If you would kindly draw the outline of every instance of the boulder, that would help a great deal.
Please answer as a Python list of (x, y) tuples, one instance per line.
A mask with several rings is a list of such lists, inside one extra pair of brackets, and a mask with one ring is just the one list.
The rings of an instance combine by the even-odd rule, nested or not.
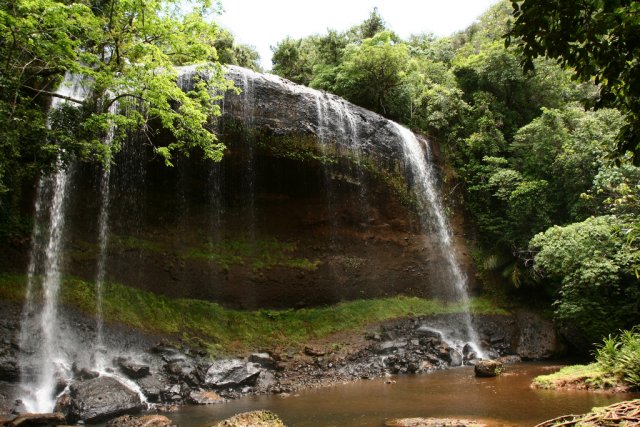
[(519, 312), (517, 315), (517, 324), (520, 332), (517, 345), (516, 352), (522, 359), (529, 360), (536, 360), (547, 359), (561, 352), (562, 349), (557, 336), (556, 330), (552, 322), (543, 318), (535, 313), (527, 312)]
[[(99, 372), (91, 370), (87, 368), (77, 368), (75, 365), (73, 370), (74, 378), (78, 380), (86, 380), (93, 379), (99, 377)], [(59, 383), (61, 379), (64, 384), (64, 379), (60, 378), (58, 381)], [(65, 383), (62, 389), (66, 387)], [(60, 388), (60, 386), (57, 387)]]
[(202, 390), (198, 390), (196, 391), (191, 391), (189, 397), (189, 401), (194, 404), (201, 405), (208, 405), (213, 404), (224, 403), (225, 399), (220, 396), (215, 392)]
[(167, 385), (159, 375), (150, 375), (143, 378), (136, 380), (136, 382), (144, 394), (150, 402), (158, 402), (160, 399), (161, 392), (165, 389)]
[(461, 366), (463, 363), (463, 355), (458, 351), (452, 348), (449, 353), (449, 362), (450, 366), (454, 367)]
[(52, 413), (28, 413), (20, 415), (5, 424), (8, 427), (36, 427), (56, 426), (66, 424), (64, 414), (57, 412)]
[(121, 372), (131, 379), (140, 379), (150, 375), (150, 367), (146, 365), (136, 363), (128, 359), (122, 358), (118, 358), (117, 362)]
[(146, 408), (139, 395), (112, 377), (100, 377), (71, 384), (68, 397), (69, 401), (67, 417), (70, 422), (84, 421), (89, 422), (95, 422), (125, 414), (138, 412)]
[(503, 370), (503, 365), (499, 361), (493, 360), (479, 360), (474, 367), (475, 377), (495, 377), (501, 374)]
[(266, 353), (255, 353), (251, 354), (248, 358), (249, 362), (255, 363), (267, 369), (275, 369), (276, 365), (276, 361), (269, 354), (265, 352)]
[(505, 364), (513, 364), (520, 363), (522, 362), (522, 358), (520, 356), (516, 355), (508, 355), (506, 356), (502, 356), (497, 359), (500, 363)]
[(466, 343), (463, 348), (462, 352), (464, 357), (464, 360), (471, 360), (476, 358), (477, 354), (472, 344), (470, 343)]
[(436, 418), (406, 418), (402, 419), (393, 419), (385, 422), (385, 426), (390, 427), (484, 427), (487, 425), (471, 420), (462, 419)]
[(258, 364), (243, 361), (239, 359), (222, 359), (214, 362), (209, 368), (206, 373), (204, 382), (206, 386), (217, 388), (221, 388), (236, 387), (244, 385), (254, 385), (262, 369)]
[(269, 411), (261, 410), (263, 411), (253, 411), (239, 414), (215, 424), (213, 427), (283, 427), (285, 426), (282, 420), (275, 414)]
[(129, 415), (124, 415), (107, 422), (106, 427), (166, 427), (172, 425), (173, 423), (170, 419), (162, 415), (151, 415), (136, 417)]

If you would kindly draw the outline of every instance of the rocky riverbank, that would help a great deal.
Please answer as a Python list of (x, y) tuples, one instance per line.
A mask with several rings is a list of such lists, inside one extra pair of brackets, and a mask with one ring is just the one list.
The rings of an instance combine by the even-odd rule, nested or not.
[[(205, 351), (186, 347), (176, 340), (146, 335), (115, 324), (107, 328), (103, 353), (107, 368), (99, 372), (95, 371), (90, 357), (79, 357), (68, 375), (69, 380), (60, 382), (58, 389), (62, 393), (57, 401), (56, 410), (64, 414), (68, 422), (96, 422), (157, 405), (160, 409), (185, 404), (218, 404), (247, 395), (271, 393), (284, 394), (305, 388), (391, 375), (419, 373), (474, 363), (477, 356), (453, 325), (460, 324), (459, 314), (406, 318), (371, 325), (362, 330), (342, 332), (311, 342), (301, 348), (296, 347), (262, 348), (253, 353), (212, 359)], [(490, 315), (474, 316), (474, 323), (483, 341), (482, 346), (490, 357), (510, 361), (548, 358), (560, 351), (552, 325), (532, 313), (518, 313), (511, 315)], [(19, 399), (29, 392), (19, 389), (20, 370), (18, 361), (19, 345), (17, 334), (21, 310), (18, 305), (4, 302), (1, 310), (6, 314), (0, 322), (0, 413), (16, 415), (27, 411)], [(78, 313), (67, 310), (68, 322), (76, 332), (74, 352), (85, 355), (92, 353), (90, 346), (95, 334), (95, 321)]]

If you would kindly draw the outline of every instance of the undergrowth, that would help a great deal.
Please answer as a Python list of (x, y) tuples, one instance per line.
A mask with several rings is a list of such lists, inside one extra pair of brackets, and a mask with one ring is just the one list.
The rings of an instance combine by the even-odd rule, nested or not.
[(570, 385), (584, 384), (590, 388), (598, 388), (603, 389), (615, 387), (619, 385), (629, 386), (635, 389), (640, 389), (640, 328), (634, 326), (631, 330), (623, 331), (618, 335), (604, 338), (603, 343), (599, 345), (595, 353), (596, 362), (586, 365), (577, 365), (565, 367), (555, 373), (534, 378), (534, 385), (540, 388), (555, 388)]
[[(316, 338), (321, 338), (340, 331), (356, 330), (372, 323), (400, 317), (457, 313), (463, 312), (463, 304), (413, 297), (399, 296), (380, 299), (350, 301), (324, 307), (298, 309), (245, 311), (227, 309), (213, 302), (190, 299), (174, 299), (114, 283), (105, 283), (103, 313), (107, 322), (120, 322), (149, 333), (173, 335), (192, 345), (196, 344), (204, 347), (212, 354), (240, 352), (258, 348), (271, 348), (281, 346), (296, 347)], [(73, 278), (66, 278), (61, 289), (61, 302), (90, 315), (95, 313), (95, 291), (93, 283)], [(19, 301), (25, 297), (25, 276), (0, 275), (0, 299)], [(471, 311), (478, 314), (507, 314), (489, 301), (475, 297), (471, 302)]]
[(605, 338), (602, 345), (596, 350), (596, 359), (599, 366), (606, 374), (614, 377), (630, 385), (635, 388), (640, 388), (640, 328), (636, 326), (630, 330), (622, 331), (618, 335)]

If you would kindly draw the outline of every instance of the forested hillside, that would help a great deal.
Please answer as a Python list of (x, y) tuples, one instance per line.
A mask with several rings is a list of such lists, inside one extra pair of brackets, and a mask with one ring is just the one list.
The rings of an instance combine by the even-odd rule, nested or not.
[[(604, 78), (596, 79), (598, 68), (574, 70), (572, 61), (562, 61), (551, 51), (551, 59), (535, 56), (545, 52), (544, 46), (534, 50), (524, 48), (526, 23), (505, 42), (514, 22), (512, 3), (507, 1), (496, 4), (467, 29), (444, 39), (422, 33), (402, 40), (374, 9), (366, 21), (344, 32), (332, 31), (299, 39), (286, 38), (273, 48), (273, 72), (294, 81), (331, 92), (428, 135), (441, 146), (452, 171), (444, 176), (451, 206), (457, 202), (464, 208), (477, 244), (475, 256), (485, 291), (495, 291), (515, 300), (553, 305), (554, 315), (575, 345), (584, 348), (621, 328), (630, 328), (640, 322), (638, 194), (640, 170), (633, 162), (632, 141), (633, 106), (616, 101)], [(600, 27), (612, 24), (604, 19)]]

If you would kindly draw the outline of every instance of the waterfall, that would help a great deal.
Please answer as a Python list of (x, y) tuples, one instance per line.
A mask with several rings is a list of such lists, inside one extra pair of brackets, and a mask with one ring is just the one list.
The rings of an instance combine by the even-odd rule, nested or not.
[[(473, 327), (469, 310), (470, 304), (467, 288), (467, 279), (465, 274), (461, 269), (457, 261), (457, 255), (452, 240), (452, 232), (435, 185), (436, 180), (431, 151), (427, 143), (424, 150), (414, 134), (408, 129), (393, 122), (400, 137), (405, 158), (408, 162), (414, 175), (414, 190), (420, 204), (431, 213), (431, 224), (435, 227), (453, 284), (456, 295), (463, 305), (464, 311), (464, 321), (470, 343), (480, 358), (484, 357), (479, 342), (478, 334)], [(426, 222), (425, 214), (421, 219)]]
[[(110, 164), (105, 164), (103, 168), (100, 183), (100, 192), (101, 200), (100, 211), (98, 221), (98, 242), (99, 250), (95, 283), (96, 299), (96, 340), (94, 352), (94, 364), (97, 370), (102, 371), (105, 369), (104, 353), (104, 339), (103, 335), (104, 323), (103, 315), (104, 285), (106, 270), (106, 264), (110, 230), (109, 229), (110, 187), (110, 175), (111, 169)], [(110, 123), (107, 133), (103, 141), (104, 145), (111, 146), (114, 139), (116, 129), (114, 123)], [(118, 109), (118, 102), (113, 102), (109, 108), (109, 113), (115, 114)]]
[[(336, 149), (339, 153), (340, 146), (344, 146), (352, 157), (353, 163), (352, 172), (359, 190), (361, 217), (366, 220), (368, 206), (367, 190), (364, 178), (362, 149), (359, 144), (359, 136), (358, 121), (348, 103), (337, 96), (310, 89), (315, 99), (317, 122), (317, 135), (322, 154), (326, 156), (330, 154), (328, 145), (333, 142)], [(339, 172), (331, 170), (331, 165), (325, 165), (326, 184), (331, 192), (331, 175)], [(336, 141), (330, 141), (330, 136), (337, 129)]]
[[(29, 412), (50, 412), (54, 407), (58, 374), (66, 375), (70, 367), (64, 353), (58, 316), (58, 295), (61, 282), (62, 252), (64, 243), (65, 213), (70, 173), (58, 157), (54, 172), (41, 178), (38, 187), (36, 205), (36, 219), (32, 236), (32, 243), (28, 273), (26, 298), (20, 336), (21, 349), (28, 354), (21, 363), (22, 383), (29, 394), (22, 399)], [(68, 97), (81, 100), (85, 95), (82, 77), (68, 73), (56, 93)], [(54, 97), (50, 109), (55, 110), (67, 101)]]

